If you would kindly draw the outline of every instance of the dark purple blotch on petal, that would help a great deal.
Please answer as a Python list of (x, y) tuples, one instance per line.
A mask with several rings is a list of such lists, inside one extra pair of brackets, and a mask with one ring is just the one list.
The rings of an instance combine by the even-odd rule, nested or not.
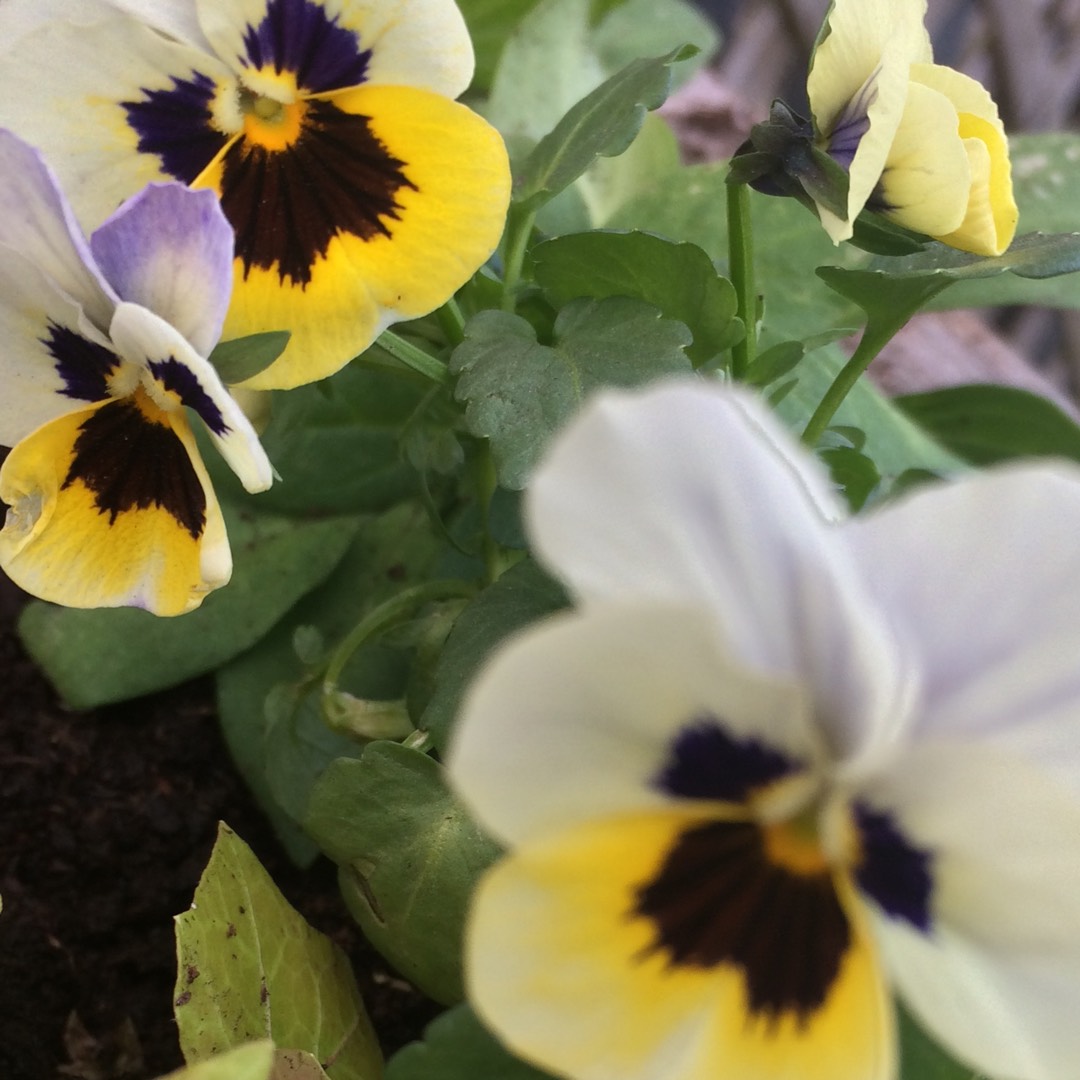
[(223, 209), (236, 235), (236, 256), (243, 261), (245, 277), (253, 267), (277, 271), (281, 281), (305, 287), (312, 279), (312, 267), (338, 233), (351, 234), (364, 240), (391, 235), (389, 221), (399, 218), (398, 190), (415, 187), (402, 172), (406, 164), (393, 156), (371, 131), (369, 118), (344, 112), (327, 100), (306, 102), (300, 135), (285, 149), (268, 149), (249, 139), (239, 139), (227, 152), (223, 161), (220, 198)]
[(774, 863), (767, 854), (762, 830), (756, 823), (715, 821), (690, 828), (677, 838), (654, 879), (637, 890), (631, 916), (647, 918), (654, 926), (654, 939), (643, 955), (665, 954), (671, 967), (713, 968), (731, 964), (743, 972), (750, 1014), (773, 1024), (791, 1015), (802, 1028), (825, 1003), (851, 943), (850, 927), (829, 873), (800, 874)]
[(79, 333), (50, 321), (46, 337), (41, 340), (56, 362), (56, 369), (65, 386), (59, 391), (62, 395), (82, 401), (93, 402), (101, 401), (110, 397), (107, 378), (119, 367), (120, 361), (115, 354), (105, 347), (84, 337)]
[(737, 738), (729, 733), (715, 717), (705, 716), (691, 722), (678, 733), (670, 746), (668, 759), (653, 780), (653, 785), (672, 797), (744, 802), (752, 791), (800, 770), (802, 764), (753, 737)]
[(156, 507), (165, 511), (197, 541), (202, 535), (206, 519), (206, 495), (186, 448), (172, 428), (149, 418), (131, 397), (104, 404), (82, 424), (75, 442), (73, 459), (62, 487), (67, 488), (79, 480), (92, 493), (97, 511), (108, 515), (111, 526), (122, 513)]
[(230, 430), (224, 419), (218, 406), (202, 386), (193, 372), (186, 365), (170, 356), (167, 360), (147, 363), (149, 370), (165, 389), (177, 394), (184, 406), (192, 408), (200, 417), (210, 431), (219, 436), (223, 436)]
[(356, 34), (338, 24), (337, 18), (329, 18), (322, 4), (306, 0), (269, 0), (264, 17), (257, 27), (248, 26), (244, 35), (244, 45), (248, 56), (239, 58), (257, 69), (272, 65), (277, 73), (285, 71), (295, 74), (299, 89), (308, 93), (319, 93), (360, 85), (365, 79), (372, 52), (361, 49)]
[(164, 172), (186, 184), (193, 182), (228, 141), (228, 137), (213, 126), (211, 108), (216, 89), (214, 79), (195, 71), (189, 80), (172, 76), (173, 88), (143, 91), (143, 100), (120, 102), (127, 114), (127, 122), (138, 136), (138, 151), (158, 156)]
[(916, 847), (905, 838), (889, 813), (872, 809), (861, 801), (852, 807), (861, 844), (861, 859), (856, 872), (858, 886), (873, 899), (888, 916), (905, 921), (927, 934), (932, 925), (931, 902), (933, 888), (932, 853)]

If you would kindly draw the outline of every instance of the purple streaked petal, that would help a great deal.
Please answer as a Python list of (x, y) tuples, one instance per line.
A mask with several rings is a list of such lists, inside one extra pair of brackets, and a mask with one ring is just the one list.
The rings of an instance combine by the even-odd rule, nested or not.
[(141, 89), (142, 99), (120, 102), (127, 115), (128, 124), (138, 136), (138, 151), (159, 157), (163, 171), (186, 184), (192, 183), (224, 146), (230, 137), (217, 130), (212, 123), (211, 105), (216, 92), (215, 80), (200, 71), (192, 71), (188, 77), (171, 76), (172, 87), (163, 89)]
[(272, 484), (273, 474), (270, 464), (249, 421), (222, 383), (210, 363), (194, 351), (190, 344), (177, 330), (154, 313), (136, 304), (123, 302), (118, 307), (110, 329), (111, 337), (121, 356), (145, 369), (144, 384), (161, 408), (176, 410), (188, 406), (203, 419), (217, 448), (248, 491), (264, 491)]
[(120, 298), (149, 309), (176, 328), (200, 355), (207, 355), (219, 340), (232, 289), (233, 233), (214, 193), (208, 190), (192, 191), (176, 183), (152, 184), (127, 202), (91, 236), (90, 245), (100, 268)]
[(361, 48), (357, 35), (339, 24), (338, 18), (328, 16), (323, 6), (310, 0), (268, 0), (264, 17), (257, 26), (248, 25), (243, 37), (246, 55), (241, 62), (256, 69), (272, 66), (276, 72), (293, 72), (300, 90), (310, 93), (320, 93), (358, 85), (365, 81), (371, 52)]
[(869, 895), (888, 916), (905, 921), (924, 933), (931, 931), (931, 901), (933, 889), (933, 857), (931, 852), (917, 847), (906, 838), (889, 813), (871, 808), (865, 801), (857, 801), (853, 807), (855, 823), (861, 844), (861, 858), (855, 875), (860, 888)]
[(103, 331), (109, 325), (116, 296), (98, 269), (73, 213), (52, 171), (38, 152), (11, 132), (0, 129), (0, 243), (18, 253), (34, 265), (85, 312), (94, 325)]
[(703, 799), (742, 803), (756, 790), (803, 769), (806, 765), (753, 736), (735, 737), (713, 716), (703, 716), (680, 730), (671, 742), (668, 759), (653, 781), (654, 785), (666, 794), (678, 798)]

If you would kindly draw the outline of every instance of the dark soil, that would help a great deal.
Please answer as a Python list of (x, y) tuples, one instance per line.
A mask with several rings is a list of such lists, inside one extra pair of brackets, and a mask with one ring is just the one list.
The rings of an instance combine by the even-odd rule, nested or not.
[(209, 678), (132, 703), (80, 714), (67, 711), (21, 649), (12, 626), (25, 598), (0, 574), (0, 877), (0, 1079), (5, 1080), (148, 1080), (183, 1065), (172, 1015), (175, 957), (172, 916), (187, 909), (214, 840), (218, 820), (225, 820), (253, 849), (292, 904), (350, 954), (372, 1018), (388, 1052), (417, 1036), (436, 1008), (391, 973), (367, 947), (338, 896), (333, 866), (323, 862), (303, 873), (289, 863), (232, 766), (218, 730)]

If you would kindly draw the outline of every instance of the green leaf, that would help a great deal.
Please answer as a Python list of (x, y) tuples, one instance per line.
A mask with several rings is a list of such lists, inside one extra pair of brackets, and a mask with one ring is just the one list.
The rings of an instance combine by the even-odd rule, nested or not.
[(224, 383), (229, 384), (239, 383), (260, 373), (278, 358), (285, 349), (291, 335), (289, 331), (270, 331), (221, 342), (211, 352), (209, 359)]
[(482, 834), (445, 785), (442, 767), (426, 755), (392, 742), (370, 743), (359, 760), (343, 759), (331, 765), (313, 792), (306, 828), (340, 867), (340, 882), (345, 900), (367, 938), (399, 972), (433, 998), (446, 1004), (461, 1000), (464, 994), (461, 973), (461, 941), (467, 903), (479, 876), (499, 853), (495, 845)]
[(271, 1038), (278, 1048), (308, 1051), (322, 1063), (330, 1080), (379, 1080), (383, 1071), (378, 1043), (362, 1003), (348, 959), (328, 938), (311, 928), (285, 900), (249, 848), (226, 825), (221, 825), (213, 852), (197, 888), (191, 909), (176, 918), (178, 969), (174, 1006), (182, 1051), (188, 1063), (202, 1061), (254, 1039)]
[(658, 307), (664, 316), (684, 323), (693, 334), (693, 343), (685, 350), (696, 366), (711, 359), (742, 338), (744, 329), (735, 314), (737, 301), (733, 285), (718, 274), (710, 258), (701, 248), (689, 243), (676, 243), (648, 233), (597, 231), (562, 237), (537, 245), (532, 252), (534, 275), (554, 306), (560, 307), (581, 296), (599, 299), (614, 296), (631, 296)]
[(604, 386), (637, 386), (666, 374), (691, 372), (691, 365), (684, 351), (692, 337), (684, 324), (664, 319), (655, 307), (630, 297), (612, 297), (600, 300), (574, 300), (557, 315), (552, 346), (539, 344), (534, 328), (521, 317), (498, 311), (481, 312), (466, 324), (464, 341), (451, 357), (451, 370), (459, 376), (455, 395), (466, 404), (466, 420), (473, 435), (490, 438), (500, 485), (512, 489), (522, 488), (551, 436), (564, 424), (592, 391)]
[[(426, 516), (420, 507), (406, 504), (376, 518), (361, 520), (351, 545), (324, 584), (309, 594), (257, 645), (222, 667), (216, 675), (217, 703), (224, 735), (238, 768), (294, 861), (303, 866), (316, 856), (316, 847), (296, 823), (306, 810), (311, 787), (328, 763), (343, 752), (340, 737), (318, 737), (321, 716), (305, 712), (294, 727), (281, 727), (269, 741), (265, 701), (272, 688), (283, 683), (298, 682), (307, 674), (293, 646), (295, 627), (317, 632), (329, 647), (342, 637), (372, 608), (397, 591), (424, 580), (430, 572), (439, 548), (426, 527)], [(403, 658), (401, 652), (376, 644), (359, 649), (343, 674), (342, 688), (360, 695), (394, 697), (402, 690)], [(348, 752), (360, 753), (360, 745), (352, 742)], [(303, 751), (293, 760), (291, 754), (299, 746)], [(295, 811), (291, 816), (283, 809), (286, 805)]]
[(1023, 457), (1062, 457), (1080, 461), (1080, 426), (1048, 399), (1024, 390), (997, 385), (972, 384), (895, 398), (895, 403), (902, 411), (943, 445), (973, 464), (987, 465)]
[(512, 31), (536, 5), (539, 0), (458, 0), (458, 5), (466, 21), (475, 52), (476, 65), (471, 88), (480, 93), (485, 93), (489, 90), (498, 60)]
[(459, 617), (448, 638), (435, 673), (435, 689), (420, 725), (429, 732), (437, 749), (444, 752), (465, 689), (475, 672), (497, 645), (510, 634), (567, 606), (568, 600), (561, 586), (545, 574), (530, 560), (523, 560), (508, 571), (475, 598)]
[(881, 481), (880, 473), (872, 460), (860, 451), (850, 447), (832, 447), (820, 451), (820, 456), (829, 469), (832, 479), (841, 489), (848, 504), (853, 512), (860, 510)]
[(387, 1080), (549, 1080), (548, 1075), (515, 1058), (488, 1033), (467, 1005), (462, 1005), (443, 1014), (426, 1028), (423, 1041), (407, 1045), (390, 1060), (387, 1067)]
[(276, 1080), (272, 1072), (274, 1066), (275, 1052), (272, 1042), (267, 1039), (256, 1042), (251, 1042), (220, 1055), (170, 1073), (160, 1080)]
[(974, 1070), (957, 1062), (925, 1034), (906, 1010), (901, 1007), (899, 1031), (900, 1035), (901, 1080), (988, 1080)]
[(358, 521), (352, 517), (308, 522), (240, 511), (223, 504), (234, 560), (231, 583), (208, 596), (198, 610), (172, 619), (159, 618), (137, 609), (71, 610), (36, 601), (25, 608), (17, 626), (24, 645), (71, 708), (86, 709), (139, 696), (173, 686), (220, 666), (258, 641), (298, 599), (320, 584), (333, 570), (350, 543)]
[(671, 79), (670, 65), (697, 53), (693, 46), (684, 46), (661, 57), (634, 61), (578, 102), (539, 143), (524, 162), (517, 177), (515, 201), (521, 210), (535, 210), (576, 180), (598, 156), (615, 156), (627, 149), (640, 129), (646, 111), (657, 108), (667, 97)]

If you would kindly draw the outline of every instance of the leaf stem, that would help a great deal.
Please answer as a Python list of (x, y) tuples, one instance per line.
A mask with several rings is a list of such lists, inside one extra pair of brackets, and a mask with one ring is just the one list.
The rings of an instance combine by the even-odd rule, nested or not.
[(384, 331), (377, 340), (377, 344), (405, 366), (434, 382), (441, 385), (449, 382), (450, 376), (445, 364), (438, 359), (391, 331)]
[(869, 320), (860, 342), (851, 357), (837, 375), (808, 422), (801, 437), (804, 444), (811, 447), (816, 446), (837, 411), (858, 380), (882, 349), (909, 320), (912, 312), (905, 307), (891, 317)]
[(755, 280), (753, 238), (748, 185), (740, 183), (727, 183), (727, 197), (729, 274), (737, 296), (737, 316), (742, 319), (745, 330), (744, 339), (732, 347), (732, 376), (736, 379), (744, 378), (755, 358), (758, 299)]
[(504, 270), (503, 279), (502, 310), (512, 312), (516, 309), (516, 294), (521, 278), (526, 254), (536, 215), (535, 211), (519, 211), (512, 205), (507, 218), (506, 234), (504, 248)]
[(455, 347), (464, 341), (464, 333), (465, 319), (455, 299), (452, 297), (438, 309), (436, 313), (441, 327), (449, 345)]

